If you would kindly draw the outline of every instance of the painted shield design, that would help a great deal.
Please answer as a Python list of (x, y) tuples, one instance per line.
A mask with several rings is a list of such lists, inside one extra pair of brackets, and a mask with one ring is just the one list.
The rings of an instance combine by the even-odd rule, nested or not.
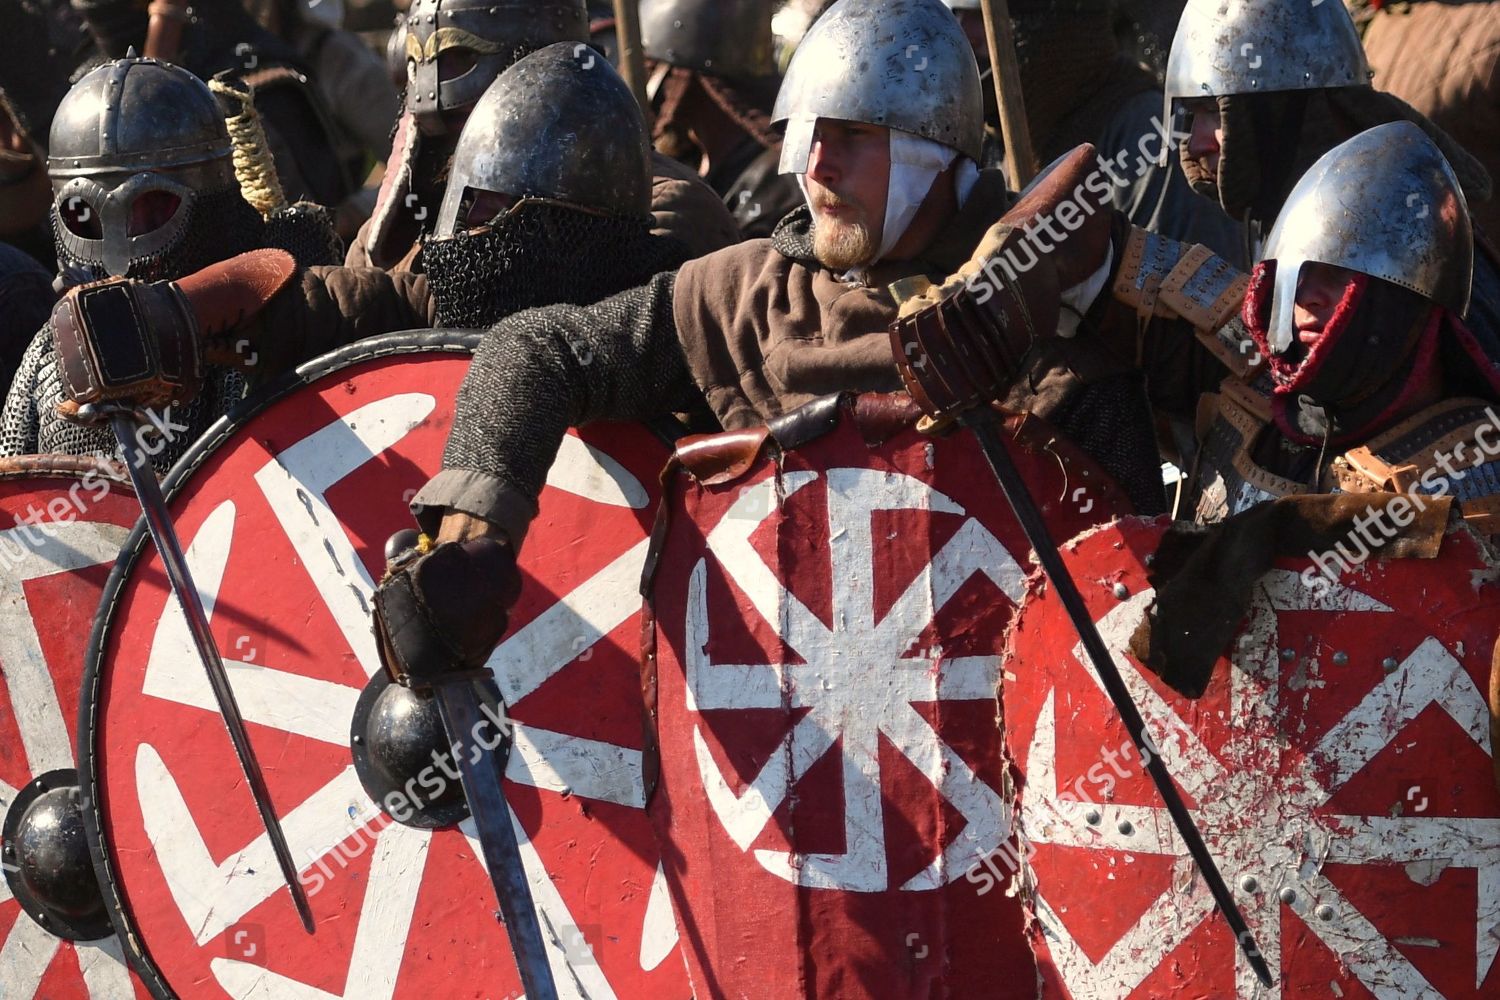
[[(1002, 995), (1010, 983), (1036, 981), (1019, 902), (988, 876), (982, 859), (1007, 851), (1011, 836), (996, 691), (1003, 634), (1031, 570), (1028, 547), (969, 434), (925, 438), (904, 422), (875, 419), (894, 400), (863, 396), (855, 403), (806, 411), (757, 452), (742, 434), (698, 443), (677, 453), (690, 471), (668, 480), (664, 544), (651, 587), (660, 777), (651, 805), (691, 972), (700, 996), (881, 998)], [(1110, 517), (1126, 503), (1091, 460), (1029, 418), (1008, 424), (1007, 443), (1059, 536)]]
[[(106, 578), (140, 511), (128, 486), (113, 473), (88, 461), (60, 455), (7, 461), (8, 469), (0, 473), (0, 640), (0, 819), (4, 819), (4, 880), (0, 882), (0, 997), (114, 1000), (146, 995), (129, 971), (104, 909), (82, 904), (83, 897), (97, 894), (86, 855), (80, 869), (63, 871), (59, 897), (24, 874), (17, 841), (47, 835), (40, 827), (51, 820), (48, 798), (64, 795), (76, 781), (74, 762), (78, 701), (89, 634)], [(83, 833), (52, 828), (68, 839), (76, 854)], [(67, 901), (59, 911), (46, 904)]]
[(1246, 619), (1202, 698), (1190, 701), (1168, 688), (1124, 651), (1152, 597), (1143, 563), (1156, 549), (1166, 522), (1128, 519), (1073, 540), (1065, 555), (1144, 715), (1154, 744), (1180, 787), (1279, 984), (1261, 989), (1222, 922), (1124, 732), (1094, 678), (1060, 604), (1044, 591), (1029, 596), (1015, 627), (1003, 696), (1008, 748), (1019, 772), (1020, 825), (1026, 848), (1033, 935), (1047, 994), (1094, 1000), (1169, 996), (1463, 998), (1500, 996), (1500, 797), (1494, 788), (1486, 697), (1500, 614), (1495, 572), (1466, 528), (1447, 534), (1437, 559), (1373, 561), (1324, 588), (1310, 588), (1299, 577), (1310, 559), (1283, 559), (1256, 583)]
[[(279, 397), (220, 423), (173, 472), (170, 506), (317, 922), (315, 937), (301, 931), (153, 549), (138, 533), (109, 586), (110, 613), (96, 632), (88, 676), (86, 789), (98, 806), (92, 820), (118, 921), (130, 928), (135, 961), (155, 993), (186, 998), (494, 998), (518, 996), (521, 989), (469, 820), (451, 815), (398, 824), (377, 806), (362, 779), (380, 751), (366, 712), (381, 683), (368, 606), (388, 535), (412, 523), (405, 504), (438, 469), (473, 340), (428, 332), (367, 341), (308, 365)], [(517, 727), (506, 789), (560, 987), (568, 997), (688, 996), (689, 990), (643, 799), (639, 676), (640, 578), (665, 444), (639, 426), (600, 426), (564, 442), (521, 561), (527, 587), (508, 636), (490, 662)], [(443, 786), (444, 775), (431, 763), (407, 781)]]

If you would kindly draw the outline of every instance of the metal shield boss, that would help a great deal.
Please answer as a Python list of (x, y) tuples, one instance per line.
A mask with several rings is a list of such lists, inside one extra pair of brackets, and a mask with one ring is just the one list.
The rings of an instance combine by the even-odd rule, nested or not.
[(1486, 695), (1500, 616), (1494, 569), (1465, 527), (1449, 532), (1434, 560), (1372, 560), (1321, 587), (1306, 584), (1311, 557), (1283, 559), (1258, 580), (1241, 630), (1221, 657), (1204, 696), (1195, 702), (1175, 693), (1125, 651), (1153, 596), (1144, 562), (1157, 548), (1167, 522), (1130, 518), (1075, 539), (1063, 550), (1163, 756), (1247, 918), (1255, 941), (1279, 981), (1272, 991), (1259, 988), (1178, 840), (1136, 753), (1081, 655), (1069, 620), (1048, 592), (1028, 594), (1013, 632), (1003, 696), (1007, 749), (1017, 768), (1020, 835), (1027, 844), (1030, 928), (1046, 995), (1078, 998), (1233, 997), (1489, 997), (1500, 993), (1500, 798), (1494, 785)]
[[(659, 780), (649, 804), (698, 996), (891, 998), (1001, 995), (1006, 984), (1036, 981), (1019, 902), (1007, 890), (1015, 856), (996, 695), (1004, 632), (1032, 568), (1025, 539), (991, 480), (976, 474), (984, 460), (968, 432), (926, 438), (910, 428), (917, 412), (906, 397), (864, 397), (853, 404), (819, 400), (774, 426), (772, 437), (750, 442), (742, 431), (685, 448), (666, 490), (659, 555), (648, 591), (655, 624), (644, 683), (659, 745)], [(1007, 423), (1007, 442), (1060, 537), (1125, 511), (1125, 501), (1103, 470), (1032, 417)], [(984, 863), (1008, 858), (1011, 872), (997, 881)]]
[(81, 458), (41, 455), (35, 459), (9, 460), (0, 475), (0, 821), (3, 825), (3, 878), (0, 882), (0, 996), (32, 1000), (112, 1000), (147, 995), (130, 972), (99, 896), (93, 865), (78, 817), (74, 752), (78, 703), (89, 633), (109, 571), (139, 512), (127, 482)]
[[(456, 396), (477, 338), (428, 331), (368, 340), (305, 366), (282, 393), (220, 425), (179, 464), (167, 487), (170, 506), (317, 922), (315, 937), (297, 923), (253, 810), (225, 786), (237, 774), (229, 745), (152, 549), (136, 534), (109, 589), (109, 611), (91, 651), (83, 774), (111, 882), (114, 918), (129, 929), (136, 965), (159, 994), (195, 998), (316, 996), (381, 1000), (519, 996), (520, 987), (466, 811), (443, 794), (458, 769), (421, 745), (442, 729), (425, 725), (421, 705), (389, 696), (375, 646), (369, 604), (390, 533), (412, 523), (406, 503), (439, 468)], [(665, 445), (639, 427), (601, 425), (565, 439), (520, 561), (527, 582), (508, 637), (490, 660), (507, 712), (474, 740), (494, 746), (511, 730), (506, 792), (561, 995), (572, 997), (690, 996), (644, 803), (639, 683), (640, 579)], [(410, 807), (431, 798), (439, 807), (417, 816)]]

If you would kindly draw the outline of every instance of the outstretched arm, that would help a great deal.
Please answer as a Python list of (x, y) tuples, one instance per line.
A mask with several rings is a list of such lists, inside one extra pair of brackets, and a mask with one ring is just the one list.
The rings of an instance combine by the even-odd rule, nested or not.
[(461, 388), (442, 471), (417, 494), (413, 505), (425, 530), (447, 540), (500, 531), (518, 548), (537, 509), (536, 500), (568, 427), (599, 420), (640, 420), (689, 408), (698, 396), (678, 343), (672, 303), (675, 274), (661, 274), (643, 286), (587, 306), (554, 306), (519, 312), (496, 325), (485, 336)]

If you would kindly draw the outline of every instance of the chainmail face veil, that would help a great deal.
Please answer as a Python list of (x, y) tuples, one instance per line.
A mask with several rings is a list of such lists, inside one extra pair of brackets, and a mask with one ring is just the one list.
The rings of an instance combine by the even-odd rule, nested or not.
[(587, 304), (644, 283), (656, 273), (677, 267), (686, 255), (679, 243), (651, 235), (649, 220), (607, 217), (553, 202), (524, 201), (483, 232), (425, 242), (421, 261), (437, 305), (437, 326), (482, 329), (522, 309), (555, 304)]

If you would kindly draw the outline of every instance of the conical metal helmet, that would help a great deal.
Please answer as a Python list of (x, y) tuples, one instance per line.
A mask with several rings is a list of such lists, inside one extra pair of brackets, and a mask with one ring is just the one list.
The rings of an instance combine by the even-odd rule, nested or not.
[[(231, 143), (220, 107), (205, 83), (182, 68), (152, 59), (126, 58), (96, 68), (77, 81), (58, 107), (50, 130), (48, 172), (53, 186), (55, 226), (61, 257), (100, 263), (108, 275), (126, 275), (133, 264), (162, 255), (185, 238), (189, 208), (200, 196), (236, 188)], [(140, 232), (142, 217), (165, 218), (158, 226)]]
[(642, 48), (647, 58), (730, 79), (757, 79), (775, 76), (777, 72), (771, 23), (772, 0), (641, 0), (639, 13)]
[(649, 218), (651, 178), (648, 135), (639, 104), (611, 64), (593, 49), (559, 42), (526, 56), (499, 75), (477, 104), (460, 137), (436, 228), (437, 238), (448, 238), (467, 228), (467, 206), (474, 192), (493, 192), (512, 199), (539, 198), (593, 209), (610, 215)]
[(1294, 186), (1268, 237), (1263, 258), (1277, 262), (1269, 338), (1273, 352), (1283, 353), (1296, 336), (1293, 314), (1299, 276), (1304, 263), (1319, 262), (1352, 270), (1404, 287), (1461, 316), (1468, 311), (1473, 275), (1473, 230), (1466, 199), (1451, 166), (1430, 138), (1419, 127), (1405, 120), (1377, 126), (1357, 135), (1324, 154)]
[(894, 128), (944, 144), (977, 161), (983, 144), (983, 104), (979, 70), (973, 50), (954, 14), (939, 0), (839, 0), (814, 24), (796, 50), (775, 104), (772, 121), (787, 124), (781, 167), (783, 173), (804, 173), (810, 156), (813, 129), (818, 118), (843, 119)]
[(1251, 93), (1369, 85), (1370, 73), (1358, 33), (1350, 15), (1340, 0), (1318, 2), (1278, 0), (1188, 0), (1172, 43), (1166, 73), (1164, 123), (1171, 123), (1174, 100)]
[(425, 134), (440, 135), (449, 130), (441, 115), (474, 106), (501, 72), (526, 53), (563, 40), (585, 44), (589, 38), (589, 20), (585, 0), (413, 0), (404, 23), (407, 76), (407, 105)]

